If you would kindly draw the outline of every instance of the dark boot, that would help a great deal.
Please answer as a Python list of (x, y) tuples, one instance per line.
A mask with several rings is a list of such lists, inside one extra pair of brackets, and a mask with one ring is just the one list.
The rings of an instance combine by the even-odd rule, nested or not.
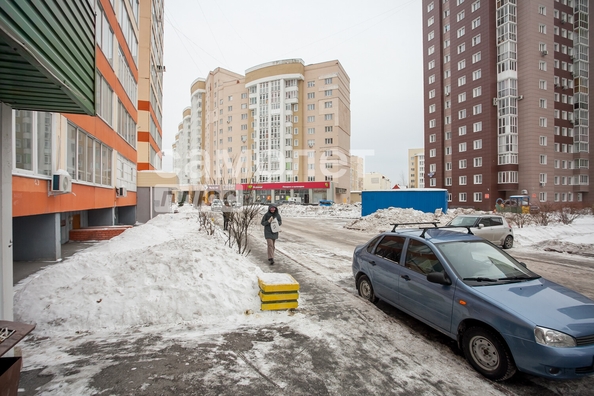
[(274, 259), (270, 258), (268, 260), (271, 266), (272, 265), (274, 264)]

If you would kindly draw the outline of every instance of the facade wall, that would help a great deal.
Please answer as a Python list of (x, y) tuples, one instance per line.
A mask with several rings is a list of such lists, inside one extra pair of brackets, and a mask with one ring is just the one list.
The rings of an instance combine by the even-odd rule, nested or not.
[(409, 177), (408, 182), (408, 188), (424, 188), (424, 169), (425, 171), (424, 162), (424, 148), (419, 148), (417, 149), (409, 149), (408, 152)]
[[(451, 207), (472, 207), (491, 211), (497, 199), (526, 191), (534, 202), (589, 202), (589, 159), (588, 128), (586, 120), (573, 119), (578, 115), (578, 89), (573, 83), (589, 84), (587, 78), (575, 79), (573, 68), (579, 55), (589, 61), (587, 46), (576, 45), (578, 30), (590, 34), (574, 18), (573, 6), (579, 4), (584, 15), (590, 15), (587, 2), (543, 0), (537, 2), (512, 0), (505, 2), (423, 0), (425, 121), (425, 187), (447, 188)], [(583, 89), (582, 103), (588, 102), (587, 89)], [(583, 118), (588, 116), (588, 110), (580, 112)], [(589, 63), (584, 68), (589, 72)]]

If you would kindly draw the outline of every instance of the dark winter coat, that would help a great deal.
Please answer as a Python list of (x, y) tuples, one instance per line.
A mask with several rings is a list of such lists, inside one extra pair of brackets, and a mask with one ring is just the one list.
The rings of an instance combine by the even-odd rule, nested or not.
[[(282, 225), (282, 220), (277, 207), (273, 205), (270, 205), (268, 211), (264, 215), (262, 219), (261, 223), (264, 227), (264, 233), (265, 239), (274, 239), (274, 240), (278, 238), (278, 233), (274, 233), (272, 232), (269, 220), (271, 217), (275, 217), (280, 225)], [(276, 208), (275, 213), (272, 213), (270, 210), (271, 206)]]

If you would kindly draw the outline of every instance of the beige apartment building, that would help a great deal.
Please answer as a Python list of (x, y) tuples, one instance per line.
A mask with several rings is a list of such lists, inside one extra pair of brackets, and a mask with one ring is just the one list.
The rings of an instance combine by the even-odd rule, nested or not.
[(408, 188), (424, 188), (424, 148), (418, 148), (414, 149), (408, 149), (409, 169), (409, 179)]
[(589, 101), (591, 64), (589, 60), (589, 44), (593, 38), (588, 25), (590, 5), (587, 0), (490, 1), (484, 0), (423, 0), (424, 85), (425, 121), (425, 187), (447, 188), (451, 207), (473, 207), (486, 210), (493, 209), (497, 200), (517, 194), (528, 194), (532, 203), (547, 202), (592, 204), (594, 200), (589, 188), (593, 173), (589, 143)]
[(387, 190), (392, 189), (392, 184), (389, 178), (384, 175), (380, 173), (374, 172), (368, 172), (370, 173), (365, 173), (363, 185), (363, 190)]
[(245, 76), (222, 68), (211, 71), (207, 77), (195, 80), (190, 89), (191, 105), (183, 111), (183, 120), (179, 125), (174, 146), (174, 166), (180, 177), (180, 182), (192, 189), (208, 190), (207, 196), (225, 198), (231, 195), (246, 202), (276, 202), (293, 198), (304, 203), (315, 203), (322, 199), (330, 199), (339, 202), (348, 202), (350, 191), (350, 79), (338, 60), (308, 65), (298, 58), (262, 64), (248, 69)]
[(364, 158), (352, 155), (351, 158), (351, 191), (359, 191), (359, 192), (363, 190), (364, 178), (365, 177), (364, 172)]

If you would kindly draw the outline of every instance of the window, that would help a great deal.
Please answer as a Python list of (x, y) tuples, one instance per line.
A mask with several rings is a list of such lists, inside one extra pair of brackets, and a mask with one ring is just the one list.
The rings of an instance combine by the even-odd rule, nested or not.
[(475, 157), (473, 160), (474, 167), (482, 167), (482, 157)]
[(428, 94), (429, 99), (435, 98), (436, 91), (435, 90), (435, 89), (431, 90), (430, 90)]
[(429, 142), (432, 143), (436, 142), (436, 134), (433, 134), (429, 135)]
[(477, 174), (475, 175), (474, 176), (474, 184), (482, 184), (482, 174)]
[(96, 111), (99, 116), (106, 121), (109, 125), (113, 125), (113, 91), (107, 82), (98, 71), (96, 74)]
[[(52, 163), (53, 140), (54, 132), (52, 125), (52, 113), (17, 110), (13, 110), (14, 124), (13, 134), (15, 159), (14, 168), (19, 170), (50, 176), (53, 170)], [(72, 175), (74, 170), (68, 169), (69, 173)], [(68, 159), (74, 163), (74, 159)]]
[(325, 113), (324, 118), (326, 121), (334, 119), (333, 118), (333, 114), (326, 114)]
[(333, 90), (325, 90), (324, 93), (326, 97), (331, 96), (332, 96), (333, 92)]
[(479, 69), (473, 72), (473, 81), (474, 81), (481, 78), (481, 69)]
[(482, 89), (480, 85), (479, 87), (475, 87), (473, 90), (473, 98), (476, 97), (481, 96), (482, 92)]
[(429, 19), (428, 17), (427, 26), (430, 26), (434, 24), (434, 20), (435, 20), (434, 16), (431, 16)]
[(459, 169), (463, 169), (467, 168), (467, 160), (465, 159), (461, 160), (459, 160)]
[(478, 104), (478, 105), (473, 106), (473, 115), (477, 115), (482, 113), (482, 104)]
[(450, 177), (446, 177), (445, 180), (445, 185), (447, 186), (451, 186), (452, 184), (452, 178)]
[(315, 122), (315, 116), (308, 116), (307, 118), (307, 122)]
[(481, 22), (480, 17), (477, 18), (472, 21), (472, 29), (474, 29), (478, 27), (479, 27)]
[(432, 55), (435, 51), (435, 47), (433, 44), (432, 46), (428, 48), (428, 55)]
[(308, 103), (307, 108), (308, 111), (315, 110), (315, 104), (309, 104)]
[(430, 84), (431, 84), (435, 82), (435, 74), (434, 74), (430, 76), (429, 75), (428, 82)]
[(310, 92), (307, 94), (307, 98), (310, 99), (314, 99), (315, 97), (315, 92)]
[(542, 127), (547, 127), (547, 118), (545, 117), (540, 117), (539, 120), (539, 126)]
[(481, 53), (480, 51), (472, 55), (472, 62), (473, 64), (479, 62), (481, 59)]
[(461, 70), (465, 68), (466, 66), (466, 62), (464, 59), (458, 62), (458, 70)]
[(325, 138), (324, 143), (327, 144), (333, 144), (333, 138)]
[(546, 99), (542, 99), (542, 97), (539, 101), (539, 107), (542, 108), (547, 108), (547, 103)]
[(427, 7), (427, 12), (429, 12), (433, 10), (434, 8), (434, 2), (431, 2)]
[[(474, 202), (482, 202), (482, 193), (480, 192), (476, 192), (473, 194), (474, 198)], [(476, 182), (475, 184), (477, 184)]]
[(462, 86), (466, 84), (466, 76), (461, 76), (463, 77), (458, 78), (458, 86)]
[(329, 101), (324, 103), (325, 108), (332, 108), (333, 102)]
[(325, 78), (325, 85), (327, 85), (332, 84), (333, 78), (329, 77), (331, 78)]
[(315, 134), (315, 128), (308, 128), (308, 134)]
[(428, 33), (428, 41), (431, 41), (434, 37), (434, 32), (432, 29), (432, 31)]
[(458, 111), (458, 119), (462, 119), (466, 118), (466, 109), (463, 109)]
[(539, 29), (538, 27), (539, 33), (546, 34), (546, 25), (544, 24), (539, 24)]
[(482, 0), (478, 0), (474, 2), (471, 7), (471, 11), (474, 12), (480, 8), (480, 1)]
[(463, 10), (457, 14), (457, 19), (456, 17), (457, 22), (462, 21), (460, 20), (464, 19), (465, 15), (465, 11)]
[(466, 142), (462, 142), (464, 143), (459, 143), (459, 152), (465, 152), (466, 150)]
[(430, 157), (436, 157), (436, 149), (430, 149), (429, 154)]
[(464, 36), (465, 32), (465, 28), (464, 26), (460, 28), (457, 31), (457, 38), (459, 38), (463, 36)]
[(428, 69), (430, 70), (434, 68), (435, 66), (435, 60), (432, 60), (428, 62)]
[(465, 135), (467, 131), (466, 128), (466, 126), (461, 126), (458, 128), (458, 132), (459, 136)]
[(325, 132), (333, 132), (333, 126), (325, 126)]
[(467, 183), (467, 177), (465, 176), (459, 176), (459, 185), (466, 185)]
[(546, 7), (541, 5), (539, 5), (538, 9), (538, 13), (542, 15), (546, 15)]
[(475, 150), (483, 148), (482, 147), (482, 139), (478, 139), (473, 141), (473, 147)]
[(445, 155), (451, 155), (452, 153), (452, 151), (451, 146), (446, 146), (445, 149)]
[[(68, 122), (67, 131), (68, 138), (67, 153), (67, 170), (73, 179), (97, 184), (108, 185), (112, 185), (112, 149), (74, 125)], [(125, 159), (123, 163), (118, 159), (118, 170), (128, 181), (134, 181), (135, 165)]]
[(539, 144), (542, 146), (547, 146), (547, 137), (545, 136), (540, 136), (539, 139)]
[(315, 81), (308, 81), (307, 86), (310, 87), (310, 88), (315, 86)]
[(539, 80), (539, 89), (546, 90), (547, 88), (547, 81), (545, 80)]
[(547, 71), (547, 66), (545, 61), (539, 61), (539, 70), (543, 71)]
[(466, 101), (466, 93), (462, 93), (458, 95), (458, 103), (462, 103), (462, 102)]
[(478, 132), (482, 131), (482, 121), (481, 121), (473, 124), (473, 132)]
[(430, 128), (434, 128), (436, 125), (436, 121), (437, 120), (433, 119), (429, 121), (429, 126)]
[(113, 32), (107, 19), (106, 15), (101, 7), (97, 7), (96, 26), (95, 30), (97, 43), (101, 49), (111, 66), (113, 66), (114, 51)]
[(547, 155), (542, 155), (542, 153), (539, 157), (539, 163), (545, 165), (547, 164)]
[(452, 162), (446, 162), (445, 167), (446, 171), (451, 171), (452, 169)]
[(434, 113), (436, 110), (436, 106), (437, 105), (433, 104), (429, 106), (429, 113)]
[(457, 54), (460, 54), (465, 51), (465, 43), (461, 43), (463, 44), (458, 45), (457, 50)]
[(481, 35), (479, 34), (475, 36), (472, 39), (472, 46), (478, 45), (481, 41)]

